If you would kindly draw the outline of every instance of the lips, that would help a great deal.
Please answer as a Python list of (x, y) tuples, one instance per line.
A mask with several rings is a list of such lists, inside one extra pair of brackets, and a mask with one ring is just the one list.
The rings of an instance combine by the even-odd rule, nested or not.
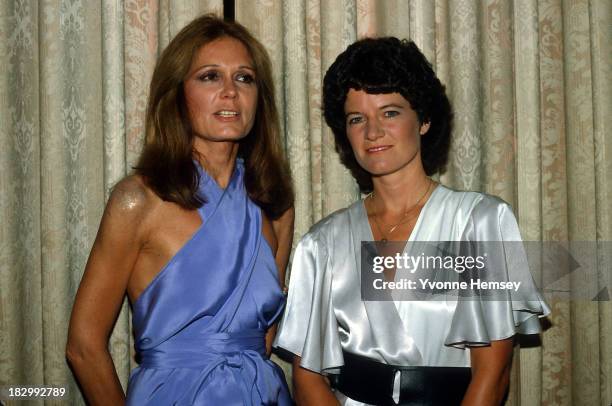
[(389, 149), (393, 147), (390, 145), (377, 145), (379, 146), (375, 146), (367, 148), (366, 150), (368, 153), (372, 153), (381, 152)]
[(225, 118), (231, 118), (239, 116), (241, 114), (237, 111), (231, 110), (221, 110), (216, 112), (215, 111), (214, 115)]

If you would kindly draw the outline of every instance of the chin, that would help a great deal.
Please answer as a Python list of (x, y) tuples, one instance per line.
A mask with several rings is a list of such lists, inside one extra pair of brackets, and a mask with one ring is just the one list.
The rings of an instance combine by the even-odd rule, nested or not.
[(230, 134), (232, 135), (222, 136), (221, 139), (223, 141), (239, 141), (246, 137), (246, 134)]
[(220, 132), (219, 138), (222, 138), (223, 140), (232, 141), (238, 141), (246, 137), (248, 134), (250, 130), (248, 131), (239, 130), (235, 129), (231, 129), (223, 132)]
[(393, 174), (397, 172), (403, 171), (416, 165), (417, 165), (417, 161), (413, 159), (407, 160), (386, 159), (384, 160), (379, 160), (375, 161), (363, 162), (358, 161), (359, 165), (373, 177), (378, 177)]
[(246, 137), (246, 134), (230, 133), (222, 134), (224, 133), (221, 134), (212, 136), (200, 137), (203, 139), (207, 141), (218, 142), (224, 142), (239, 141)]
[(386, 165), (359, 165), (372, 176), (382, 176), (387, 175), (393, 173), (399, 169), (400, 168), (391, 168)]
[(395, 172), (396, 171), (368, 171), (372, 177), (380, 177), (384, 176), (389, 175)]

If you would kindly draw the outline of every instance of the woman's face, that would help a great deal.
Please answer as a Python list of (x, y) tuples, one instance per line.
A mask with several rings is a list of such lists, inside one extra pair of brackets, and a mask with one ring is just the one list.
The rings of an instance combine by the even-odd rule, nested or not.
[(184, 93), (190, 121), (195, 136), (201, 139), (209, 141), (236, 141), (247, 135), (253, 126), (256, 112), (258, 91), (255, 79), (255, 68), (246, 47), (240, 41), (230, 37), (222, 37), (201, 47), (194, 56), (188, 75), (184, 82)]
[(362, 168), (374, 176), (381, 176), (394, 173), (413, 164), (422, 165), (420, 161), (420, 136), (426, 133), (429, 128), (429, 123), (420, 124), (416, 113), (411, 107), (409, 102), (399, 93), (381, 94), (369, 94), (361, 90), (350, 89), (344, 105), (347, 135), (357, 161)]

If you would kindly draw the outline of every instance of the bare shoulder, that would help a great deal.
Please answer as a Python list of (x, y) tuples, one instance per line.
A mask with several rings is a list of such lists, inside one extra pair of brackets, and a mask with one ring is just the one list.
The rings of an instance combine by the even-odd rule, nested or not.
[(117, 231), (124, 233), (129, 230), (138, 234), (144, 231), (143, 226), (152, 215), (153, 210), (161, 204), (161, 200), (151, 189), (146, 183), (140, 175), (130, 175), (118, 182), (113, 188), (106, 206), (102, 221), (102, 229)]
[(142, 217), (157, 204), (159, 204), (160, 199), (146, 184), (143, 178), (139, 175), (130, 175), (118, 182), (113, 188), (107, 204), (107, 212), (112, 215), (116, 214), (131, 217)]

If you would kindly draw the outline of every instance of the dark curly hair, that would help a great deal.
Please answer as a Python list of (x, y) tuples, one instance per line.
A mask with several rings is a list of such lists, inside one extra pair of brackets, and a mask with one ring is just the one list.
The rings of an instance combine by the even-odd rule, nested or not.
[(346, 133), (346, 122), (344, 106), (349, 89), (362, 90), (370, 94), (399, 93), (410, 103), (411, 107), (416, 113), (421, 124), (430, 123), (429, 131), (421, 137), (421, 157), (426, 174), (443, 173), (448, 159), (453, 113), (444, 87), (436, 76), (429, 62), (413, 42), (392, 37), (383, 38), (365, 38), (350, 45), (344, 52), (340, 54), (328, 70), (324, 79), (323, 109), (326, 122), (333, 131), (336, 150), (339, 154), (341, 161), (351, 172), (362, 192), (367, 193), (373, 190), (371, 175), (358, 164), (353, 152)]

